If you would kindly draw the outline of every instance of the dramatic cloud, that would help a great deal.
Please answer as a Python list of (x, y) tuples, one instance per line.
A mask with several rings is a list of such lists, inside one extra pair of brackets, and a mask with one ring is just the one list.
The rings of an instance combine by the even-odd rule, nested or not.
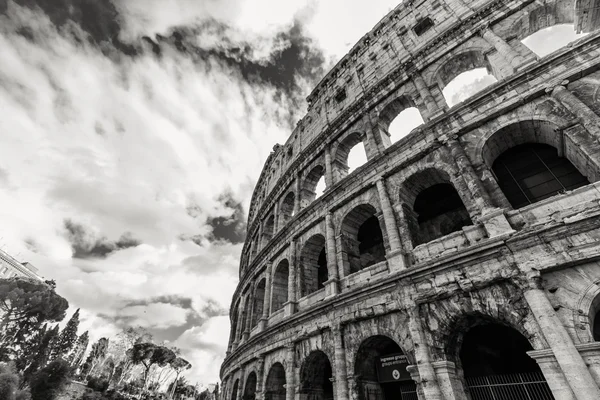
[(124, 233), (117, 241), (109, 241), (105, 236), (100, 237), (95, 233), (87, 229), (82, 225), (67, 219), (64, 224), (67, 234), (68, 239), (71, 244), (73, 251), (73, 257), (83, 259), (93, 257), (103, 258), (116, 251), (138, 246), (141, 242), (134, 238), (131, 232)]

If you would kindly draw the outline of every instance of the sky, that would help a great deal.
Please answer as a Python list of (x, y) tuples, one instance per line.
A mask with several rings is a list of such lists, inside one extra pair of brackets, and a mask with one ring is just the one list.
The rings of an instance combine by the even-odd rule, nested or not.
[[(182, 355), (194, 365), (187, 379), (205, 384), (216, 382), (229, 337), (229, 305), (238, 280), (239, 258), (244, 239), (249, 201), (264, 162), (275, 144), (284, 142), (306, 110), (305, 97), (337, 60), (397, 4), (397, 0), (377, 0), (350, 3), (339, 0), (0, 0), (0, 109), (4, 113), (0, 123), (0, 247), (19, 260), (33, 263), (44, 277), (56, 280), (58, 292), (75, 308), (81, 308), (80, 333), (89, 329), (92, 339), (114, 335), (125, 326), (138, 325), (148, 328), (156, 337), (182, 349)], [(451, 95), (455, 104), (491, 82), (483, 70), (461, 79)], [(420, 123), (419, 115), (411, 114), (391, 129), (396, 139)], [(360, 154), (351, 161), (360, 163)]]

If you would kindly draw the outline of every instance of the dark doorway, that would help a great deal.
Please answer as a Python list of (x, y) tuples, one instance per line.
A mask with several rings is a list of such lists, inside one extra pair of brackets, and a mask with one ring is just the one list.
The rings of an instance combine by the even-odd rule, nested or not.
[(305, 296), (324, 288), (324, 284), (328, 279), (327, 261), (326, 256), (325, 239), (322, 235), (318, 234), (309, 238), (303, 248), (301, 254), (300, 264), (301, 278), (301, 295)]
[(416, 385), (406, 370), (408, 363), (407, 359), (399, 345), (387, 336), (378, 335), (366, 339), (360, 346), (356, 356), (355, 369), (358, 390), (359, 400), (417, 400), (417, 394)]
[(286, 382), (285, 371), (281, 363), (275, 363), (270, 369), (267, 377), (265, 389), (265, 400), (286, 400), (286, 387), (285, 389)]
[(256, 400), (256, 395), (257, 377), (255, 372), (251, 372), (248, 376), (246, 382), (244, 393), (242, 400)]
[(237, 400), (238, 398), (239, 383), (239, 379), (235, 381), (231, 394), (231, 400)]
[(459, 355), (468, 389), (472, 400), (518, 400), (522, 399), (541, 400), (553, 400), (554, 398), (542, 373), (535, 360), (528, 356), (527, 352), (533, 350), (528, 340), (515, 329), (497, 323), (488, 323), (470, 328), (464, 335)]
[(597, 311), (594, 318), (593, 327), (593, 335), (594, 341), (600, 341), (600, 310), (598, 311)]
[(376, 210), (370, 205), (360, 205), (351, 211), (344, 219), (341, 231), (345, 274), (352, 274), (377, 263), (385, 261), (386, 255), (383, 239), (383, 234), (376, 214)]
[(301, 399), (308, 400), (333, 400), (333, 385), (331, 381), (332, 377), (332, 368), (329, 360), (326, 354), (319, 350), (310, 353), (303, 364), (300, 373), (300, 389)]

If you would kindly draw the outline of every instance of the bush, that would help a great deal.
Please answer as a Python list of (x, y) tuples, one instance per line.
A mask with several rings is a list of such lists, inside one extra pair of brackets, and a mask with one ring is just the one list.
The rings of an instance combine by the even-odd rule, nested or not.
[(31, 400), (31, 395), (29, 391), (27, 390), (20, 390), (22, 391), (18, 391), (16, 395), (15, 400)]
[(16, 396), (16, 392), (19, 384), (19, 378), (17, 375), (9, 373), (2, 373), (0, 376), (0, 399), (7, 400), (14, 400)]
[(94, 391), (86, 391), (88, 392), (84, 393), (80, 399), (81, 400), (106, 400), (106, 399), (101, 393)]
[(106, 379), (99, 377), (90, 377), (87, 383), (87, 387), (96, 391), (103, 392), (104, 392), (108, 389), (109, 385), (109, 381)]
[(52, 362), (34, 374), (30, 380), (30, 387), (32, 400), (54, 400), (63, 389), (68, 382), (71, 375), (71, 368), (67, 362), (63, 360), (57, 360)]

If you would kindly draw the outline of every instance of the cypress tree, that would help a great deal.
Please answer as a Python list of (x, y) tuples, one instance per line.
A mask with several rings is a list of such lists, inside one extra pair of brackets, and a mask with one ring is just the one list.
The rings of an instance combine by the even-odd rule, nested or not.
[(67, 360), (72, 367), (78, 367), (81, 363), (83, 359), (84, 354), (89, 344), (89, 336), (88, 331), (85, 331), (78, 339), (73, 349), (70, 353)]
[(60, 334), (52, 350), (52, 359), (62, 358), (67, 356), (73, 349), (78, 339), (77, 333), (79, 322), (79, 309), (77, 309)]

